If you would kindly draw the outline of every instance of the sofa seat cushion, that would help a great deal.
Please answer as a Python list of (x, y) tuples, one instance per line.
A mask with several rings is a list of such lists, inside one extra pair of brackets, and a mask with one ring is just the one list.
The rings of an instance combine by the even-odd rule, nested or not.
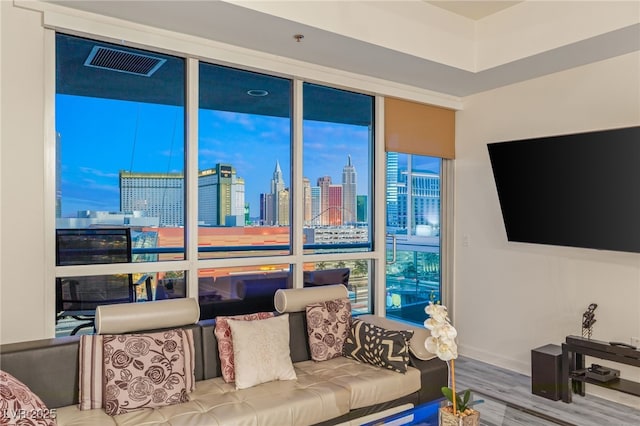
[(209, 426), (241, 424), (245, 425), (264, 425), (271, 424), (296, 426), (319, 423), (349, 412), (349, 392), (344, 386), (307, 374), (301, 370), (295, 370), (300, 372), (297, 380), (264, 383), (254, 387), (236, 391), (234, 384), (225, 383), (221, 377), (198, 382), (195, 391), (191, 393), (189, 402), (164, 407), (157, 409), (146, 409), (117, 416), (110, 417), (101, 409), (81, 411), (75, 406), (58, 408), (58, 426), (103, 425), (133, 426), (158, 425), (205, 425)]
[(350, 393), (350, 406), (351, 410), (394, 400), (420, 390), (421, 386), (420, 370), (409, 366), (406, 374), (384, 369), (344, 357), (338, 357), (326, 361), (316, 362), (312, 360), (300, 362), (295, 364), (297, 371), (305, 374), (319, 381), (325, 381), (333, 383), (342, 387)]

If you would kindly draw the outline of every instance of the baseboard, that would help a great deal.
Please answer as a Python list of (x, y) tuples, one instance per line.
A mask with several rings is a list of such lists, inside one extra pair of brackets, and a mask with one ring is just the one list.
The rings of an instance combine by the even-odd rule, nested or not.
[(530, 362), (524, 362), (517, 360), (500, 356), (500, 355), (465, 345), (458, 345), (458, 353), (463, 356), (471, 358), (493, 365), (519, 373), (527, 376), (531, 376), (531, 369)]

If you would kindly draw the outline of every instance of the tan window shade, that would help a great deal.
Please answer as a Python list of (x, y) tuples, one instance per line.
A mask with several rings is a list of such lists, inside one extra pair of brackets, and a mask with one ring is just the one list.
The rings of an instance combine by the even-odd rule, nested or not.
[(451, 159), (455, 158), (455, 111), (443, 108), (392, 98), (385, 98), (385, 146), (387, 152), (399, 152)]

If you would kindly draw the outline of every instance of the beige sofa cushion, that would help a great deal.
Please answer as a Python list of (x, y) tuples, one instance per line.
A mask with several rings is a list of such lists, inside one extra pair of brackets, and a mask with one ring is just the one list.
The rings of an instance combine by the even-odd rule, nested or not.
[(115, 426), (176, 425), (203, 426), (243, 424), (256, 424), (255, 419), (256, 415), (261, 416), (261, 424), (288, 425), (293, 426), (314, 424), (340, 416), (349, 412), (349, 391), (343, 386), (296, 369), (298, 380), (270, 382), (251, 388), (236, 391), (234, 384), (225, 383), (221, 377), (198, 382), (196, 389), (190, 396), (191, 401), (185, 403), (163, 407), (155, 410), (146, 409), (122, 415), (111, 417), (100, 409), (81, 411), (75, 406), (58, 408), (58, 426)]
[(321, 362), (307, 361), (300, 362), (295, 364), (297, 371), (301, 371), (319, 381), (325, 380), (338, 385), (348, 390), (350, 395), (350, 409), (355, 409), (393, 400), (418, 391), (421, 386), (420, 370), (409, 366), (405, 374), (383, 369), (343, 357), (339, 357)]

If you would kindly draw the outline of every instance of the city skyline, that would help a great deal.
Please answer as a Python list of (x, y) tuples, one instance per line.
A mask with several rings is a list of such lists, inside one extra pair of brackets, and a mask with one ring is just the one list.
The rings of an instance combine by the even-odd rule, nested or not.
[[(78, 211), (86, 210), (105, 211), (119, 211), (118, 175), (120, 171), (160, 173), (184, 173), (184, 156), (182, 107), (62, 95), (56, 95), (56, 129), (59, 135), (61, 212), (61, 217), (75, 217)], [(259, 215), (259, 194), (268, 192), (271, 176), (276, 163), (280, 164), (286, 187), (290, 187), (290, 124), (288, 118), (273, 117), (217, 111), (200, 110), (198, 170), (210, 169), (218, 163), (232, 163), (240, 176), (248, 182), (246, 200), (250, 205), (252, 218)], [(359, 195), (367, 195), (368, 186), (368, 151), (369, 129), (364, 126), (306, 121), (304, 127), (303, 174), (313, 182), (319, 177), (328, 175), (337, 183), (350, 154), (356, 169), (366, 171), (358, 174)]]
[[(55, 189), (61, 196), (60, 217), (76, 217), (78, 211), (120, 211), (120, 196), (118, 177), (120, 171), (167, 173), (184, 172), (184, 127), (182, 107), (57, 94), (56, 99), (56, 128), (58, 133), (59, 155), (57, 171), (60, 175), (59, 187)], [(235, 166), (239, 175), (247, 182), (245, 201), (250, 205), (250, 217), (259, 217), (260, 194), (269, 192), (273, 169), (276, 163), (280, 164), (286, 187), (290, 187), (290, 122), (288, 118), (244, 114), (221, 111), (200, 110), (198, 170), (213, 168), (218, 163), (229, 163)], [(330, 176), (333, 182), (341, 182), (340, 177), (350, 155), (358, 174), (357, 195), (369, 195), (369, 158), (368, 145), (371, 137), (368, 127), (334, 123), (304, 121), (303, 174), (313, 184), (322, 176)], [(413, 168), (439, 173), (439, 160), (427, 157), (414, 157)], [(398, 168), (406, 167), (401, 156)]]

